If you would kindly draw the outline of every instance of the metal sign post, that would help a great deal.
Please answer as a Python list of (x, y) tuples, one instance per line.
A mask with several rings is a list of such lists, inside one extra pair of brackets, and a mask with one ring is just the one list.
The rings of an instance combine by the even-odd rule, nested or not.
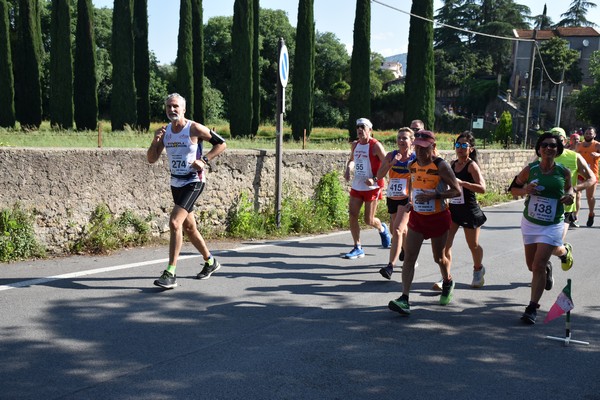
[(282, 153), (283, 131), (283, 116), (285, 109), (285, 87), (287, 86), (289, 75), (289, 55), (283, 38), (279, 38), (278, 84), (277, 86), (276, 115), (276, 168), (275, 175), (276, 179), (275, 202), (276, 227), (280, 228), (281, 216), (282, 192)]

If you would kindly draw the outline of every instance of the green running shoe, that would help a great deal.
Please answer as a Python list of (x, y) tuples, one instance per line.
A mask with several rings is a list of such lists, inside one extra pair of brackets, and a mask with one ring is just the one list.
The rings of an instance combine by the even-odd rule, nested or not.
[(442, 293), (439, 301), (440, 305), (445, 305), (449, 304), (453, 297), (453, 293), (455, 285), (454, 281), (453, 280), (448, 283), (443, 283), (442, 288)]
[(388, 308), (392, 311), (398, 312), (402, 315), (410, 315), (411, 311), (410, 310), (410, 306), (408, 300), (405, 296), (402, 296), (397, 299), (393, 300), (391, 300), (388, 304)]

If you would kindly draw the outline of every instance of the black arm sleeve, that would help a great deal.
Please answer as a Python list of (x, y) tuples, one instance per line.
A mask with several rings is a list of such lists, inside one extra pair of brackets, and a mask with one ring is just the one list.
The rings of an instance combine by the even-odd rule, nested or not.
[(211, 130), (210, 129), (210, 133), (211, 137), (209, 141), (209, 143), (211, 143), (213, 145), (221, 144), (225, 142), (224, 138), (217, 134), (215, 131)]

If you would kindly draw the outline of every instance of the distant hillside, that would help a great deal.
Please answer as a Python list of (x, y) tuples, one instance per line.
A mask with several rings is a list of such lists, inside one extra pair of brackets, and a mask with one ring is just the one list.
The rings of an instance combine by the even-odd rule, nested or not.
[(402, 65), (404, 73), (405, 75), (406, 73), (406, 69), (407, 53), (402, 53), (404, 54), (400, 54), (387, 57), (384, 60), (388, 62), (398, 62)]

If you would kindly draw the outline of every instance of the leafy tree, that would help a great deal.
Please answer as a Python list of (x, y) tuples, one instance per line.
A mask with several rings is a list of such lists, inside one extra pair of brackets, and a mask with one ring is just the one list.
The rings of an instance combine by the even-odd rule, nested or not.
[(562, 19), (558, 22), (557, 26), (562, 27), (566, 27), (570, 26), (574, 27), (581, 26), (591, 26), (593, 27), (598, 26), (593, 22), (588, 20), (586, 17), (588, 9), (598, 7), (594, 2), (583, 0), (573, 0), (570, 5), (570, 7), (567, 12), (561, 14)]
[(595, 126), (600, 126), (600, 96), (597, 94), (600, 93), (600, 51), (594, 51), (590, 57), (589, 70), (590, 75), (594, 78), (594, 84), (588, 86), (584, 86), (577, 96), (575, 96), (574, 102), (577, 112), (577, 117), (582, 120), (586, 121)]
[(40, 25), (39, 3), (26, 0), (19, 0), (18, 49), (15, 68), (16, 92), (16, 105), (17, 115), (22, 127), (36, 129), (41, 125), (42, 115), (41, 70), (42, 49)]
[(8, 15), (8, 5), (6, 0), (0, 0), (0, 54), (5, 55), (0, 58), (0, 105), (0, 127), (11, 128), (15, 126), (16, 119), (14, 97), (14, 81), (12, 61), (12, 55), (9, 36), (10, 29)]
[(294, 88), (292, 102), (292, 135), (294, 140), (298, 140), (302, 139), (305, 128), (308, 137), (312, 129), (313, 115), (314, 79), (315, 47), (315, 28), (313, 12), (314, 0), (300, 0), (298, 10), (298, 14), (296, 50), (296, 57), (294, 63)]
[(370, 92), (371, 98), (380, 95), (383, 91), (383, 87), (385, 83), (395, 80), (395, 77), (392, 71), (388, 70), (382, 70), (381, 67), (385, 59), (381, 54), (377, 53), (371, 53), (370, 62)]
[(112, 48), (112, 18), (113, 10), (105, 7), (98, 9), (93, 9), (93, 24), (95, 45), (95, 66), (97, 78), (97, 111), (103, 118), (108, 119), (110, 116), (110, 107), (112, 87), (112, 72), (113, 68), (111, 60)]
[(371, 112), (370, 105), (370, 22), (371, 16), (369, 0), (357, 0), (354, 25), (353, 48), (351, 59), (351, 88), (348, 101), (349, 113), (348, 127), (350, 139), (355, 140), (357, 136), (355, 122), (358, 118), (365, 117), (370, 117)]
[(74, 65), (74, 100), (75, 106), (74, 113), (77, 129), (82, 130), (95, 130), (97, 126), (98, 110), (96, 67), (94, 28), (92, 17), (93, 9), (91, 0), (78, 0), (77, 7), (76, 44), (75, 50)]
[(71, 12), (68, 0), (52, 0), (51, 50), (50, 55), (50, 62), (51, 66), (50, 75), (50, 117), (51, 125), (60, 129), (70, 129), (73, 125), (73, 114), (74, 110), (73, 95), (73, 71), (72, 62), (73, 58), (71, 50)]
[(336, 37), (334, 33), (328, 32), (321, 33), (317, 32), (316, 36), (315, 53), (315, 86), (322, 90), (329, 95), (332, 93), (333, 88), (336, 83), (344, 80), (349, 74), (349, 66), (350, 58), (344, 44)]
[[(261, 47), (259, 60), (260, 78), (260, 120), (273, 120), (276, 103), (276, 93), (278, 53), (278, 42), (280, 37), (285, 40), (291, 60), (295, 60), (295, 31), (289, 21), (285, 12), (280, 10), (261, 9), (259, 17), (259, 42)], [(226, 100), (225, 107), (225, 117), (229, 118), (230, 85), (233, 81), (231, 77), (232, 44), (231, 40), (232, 24), (232, 17), (214, 17), (209, 19), (205, 27), (205, 74), (210, 80), (216, 89), (220, 91)], [(294, 73), (292, 64), (291, 76)]]
[(512, 115), (507, 111), (505, 111), (501, 114), (499, 123), (494, 134), (495, 140), (499, 142), (503, 142), (507, 149), (513, 131), (512, 126)]
[[(290, 60), (295, 60), (295, 30), (289, 21), (285, 12), (281, 10), (262, 9), (260, 16), (260, 34), (262, 46), (261, 51), (260, 65), (261, 71), (260, 70), (261, 102), (261, 120), (274, 119), (274, 111), (276, 108), (276, 87), (278, 74), (277, 67), (279, 56), (279, 51), (278, 46), (279, 38), (283, 38), (287, 47)], [(294, 63), (290, 64), (290, 76), (294, 77)], [(289, 94), (289, 87), (285, 94)]]
[[(479, 11), (479, 7), (476, 8), (473, 1), (459, 0), (443, 0), (443, 6), (437, 10), (436, 21), (446, 25), (455, 26), (465, 29), (472, 30), (477, 30), (476, 21), (473, 16)], [(434, 45), (436, 49), (442, 49), (452, 57), (463, 52), (467, 45), (472, 42), (473, 35), (453, 28), (441, 25), (434, 30)]]
[(204, 77), (204, 95), (206, 99), (206, 121), (216, 121), (222, 119), (224, 115), (224, 107), (225, 101), (221, 92), (211, 86), (211, 82), (208, 78)]
[[(208, 20), (204, 30), (205, 76), (209, 78), (215, 89), (220, 91), (225, 99), (229, 99), (229, 83), (231, 80), (231, 54), (232, 45), (231, 41), (232, 21), (232, 17), (213, 17)], [(226, 106), (226, 112), (229, 107)]]
[(498, 92), (498, 85), (497, 80), (471, 79), (466, 81), (465, 86), (465, 95), (464, 105), (471, 113), (480, 115), (484, 113), (487, 105), (495, 98)]
[(232, 56), (231, 63), (237, 67), (232, 70), (232, 82), (236, 83), (230, 87), (230, 114), (229, 116), (231, 136), (236, 137), (250, 135), (252, 126), (252, 66), (253, 44), (253, 25), (252, 0), (235, 0), (232, 30)]
[[(433, 51), (433, 23), (411, 16), (409, 32), (409, 39), (407, 59), (407, 67), (405, 85), (405, 111), (404, 116), (405, 126), (409, 126), (411, 120), (420, 119), (424, 122), (426, 127), (430, 128), (434, 126), (435, 92), (435, 81)], [(433, 0), (413, 0), (410, 14), (421, 16), (429, 20), (433, 20)]]
[(186, 103), (187, 117), (194, 120), (194, 79), (193, 62), (192, 15), (192, 4), (191, 0), (180, 0), (180, 12), (177, 55), (176, 61), (177, 73), (177, 92), (186, 98)]
[[(579, 54), (577, 50), (571, 49), (570, 50), (568, 41), (557, 37), (553, 37), (540, 45), (540, 52), (546, 72), (550, 76), (545, 81), (548, 86), (550, 91), (556, 85), (551, 81), (558, 82), (563, 78), (564, 74), (578, 60)], [(533, 78), (534, 78), (536, 82), (539, 77), (537, 70)], [(571, 82), (576, 84), (581, 81), (581, 75), (579, 75), (579, 82)]]
[(113, 85), (111, 96), (111, 123), (113, 131), (123, 131), (126, 125), (133, 127), (137, 122), (137, 104), (134, 74), (134, 53), (133, 22), (133, 15), (132, 4), (130, 0), (115, 0), (113, 11), (113, 25), (112, 52), (111, 56), (113, 68), (112, 80)]
[[(482, 0), (480, 19), (482, 22), (477, 30), (485, 34), (503, 37), (508, 37), (512, 35), (513, 29), (528, 29), (529, 27), (524, 17), (530, 13), (530, 8), (518, 4), (511, 0)], [(512, 42), (491, 37), (479, 35), (474, 38), (473, 49), (478, 52), (481, 58), (490, 57), (492, 61), (492, 72), (497, 75), (506, 74), (510, 72), (510, 67), (512, 47)]]
[(148, 10), (147, 0), (134, 0), (133, 19), (134, 51), (134, 68), (135, 86), (137, 98), (137, 128), (143, 131), (149, 130), (150, 124), (150, 101), (149, 97), (150, 75), (150, 61), (148, 43)]
[(331, 32), (317, 33), (315, 48), (315, 82), (314, 115), (313, 126), (320, 126), (347, 127), (345, 115), (347, 115), (347, 100), (350, 87), (348, 83), (350, 58), (344, 44)]
[[(313, 125), (323, 127), (345, 127), (347, 119), (339, 108), (332, 104), (332, 103), (326, 94), (318, 88), (315, 88), (314, 95), (314, 104)], [(347, 85), (347, 90), (349, 90), (349, 85)]]
[(600, 96), (597, 95), (600, 93), (600, 82), (596, 81), (592, 86), (584, 86), (577, 96), (575, 97), (574, 102), (578, 119), (589, 122), (591, 125), (600, 126)]
[(202, 0), (192, 0), (192, 30), (193, 72), (193, 100), (194, 98), (193, 107), (194, 107), (193, 114), (195, 120), (204, 123), (206, 119), (204, 89), (204, 48), (203, 17)]
[(544, 4), (544, 8), (542, 14), (533, 17), (534, 24), (537, 30), (548, 30), (552, 28), (553, 23), (551, 18), (547, 16), (547, 6), (548, 5)]
[(164, 99), (169, 92), (167, 80), (163, 78), (160, 70), (156, 66), (156, 58), (154, 54), (150, 52), (151, 62), (151, 66), (155, 66), (148, 71), (150, 76), (149, 83), (149, 103), (151, 120), (163, 121), (165, 117)]
[(593, 52), (590, 58), (589, 65), (588, 70), (589, 68), (589, 73), (592, 78), (594, 78), (595, 81), (600, 82), (600, 51), (597, 51)]

